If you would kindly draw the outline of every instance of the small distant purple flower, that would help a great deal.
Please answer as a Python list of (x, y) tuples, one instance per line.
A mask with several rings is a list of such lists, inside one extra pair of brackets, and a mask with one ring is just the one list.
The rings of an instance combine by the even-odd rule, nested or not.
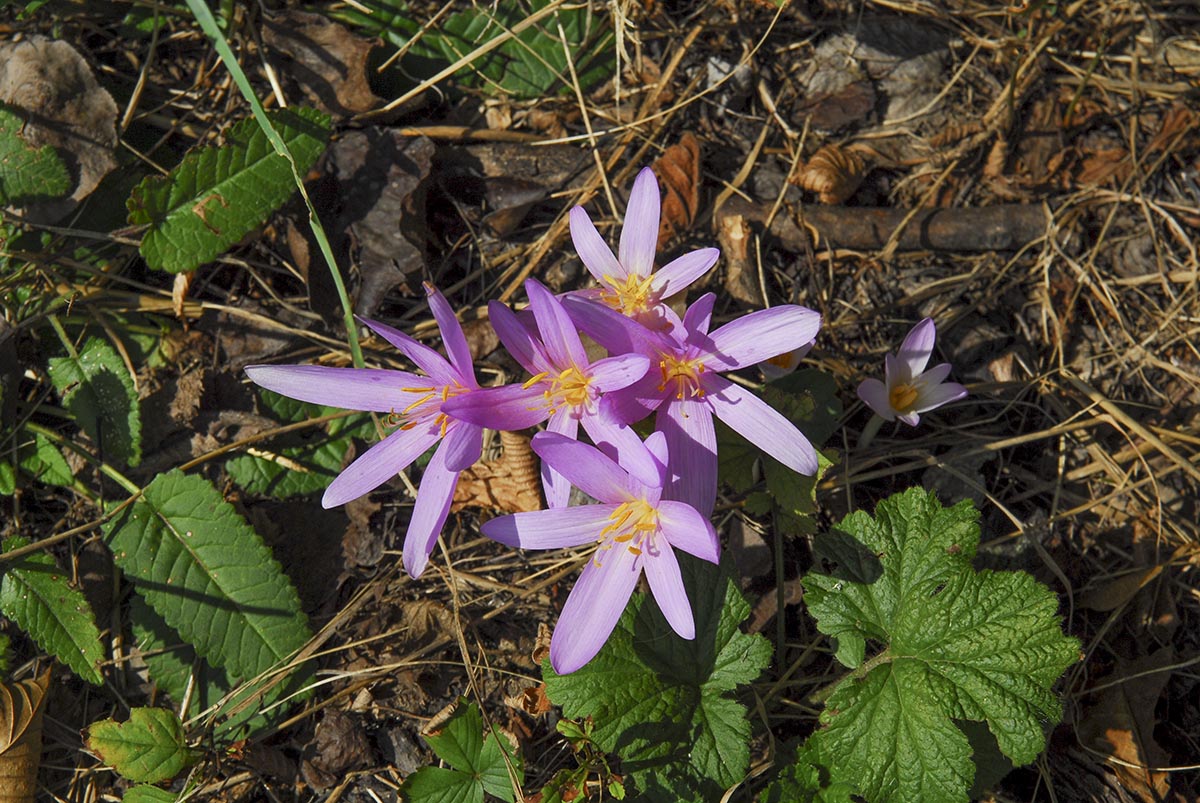
[(684, 337), (653, 332), (603, 306), (584, 299), (567, 299), (569, 311), (582, 328), (612, 352), (639, 351), (650, 356), (652, 367), (644, 379), (611, 395), (613, 414), (621, 420), (633, 422), (657, 409), (656, 428), (665, 434), (672, 461), (674, 497), (688, 503), (707, 516), (715, 503), (717, 480), (716, 434), (712, 420), (713, 414), (772, 457), (801, 474), (815, 475), (818, 465), (815, 449), (794, 424), (751, 392), (721, 375), (800, 347), (814, 339), (820, 326), (820, 314), (798, 305), (784, 305), (753, 312), (708, 332), (715, 295), (708, 293), (689, 306), (681, 326)]
[(599, 545), (569, 595), (551, 639), (550, 658), (555, 671), (562, 675), (575, 671), (592, 659), (609, 637), (643, 571), (653, 596), (673, 630), (684, 639), (695, 638), (694, 620), (673, 549), (677, 548), (715, 564), (719, 555), (718, 537), (711, 523), (692, 506), (663, 496), (667, 459), (666, 438), (654, 432), (644, 445), (656, 466), (658, 477), (653, 483), (630, 473), (594, 447), (545, 431), (532, 438), (533, 450), (547, 463), (601, 503), (516, 514), (490, 520), (482, 526), (483, 535), (510, 546), (531, 549), (574, 547), (594, 541)]
[(413, 578), (420, 576), (448, 515), (459, 473), (478, 460), (482, 447), (482, 427), (449, 416), (442, 408), (448, 400), (479, 392), (468, 343), (449, 303), (433, 286), (425, 284), (429, 304), (440, 329), (449, 360), (395, 328), (362, 318), (362, 322), (406, 355), (426, 376), (398, 370), (341, 368), (308, 365), (292, 366), (256, 365), (245, 368), (248, 375), (258, 385), (293, 399), (346, 409), (390, 413), (401, 422), (398, 428), (351, 463), (327, 488), (321, 503), (328, 509), (364, 495), (395, 476), (438, 441), (440, 445), (424, 471), (403, 549), (403, 565)]
[(614, 255), (580, 205), (570, 211), (570, 229), (575, 247), (586, 268), (600, 284), (599, 291), (582, 291), (589, 297), (596, 299), (651, 329), (668, 331), (677, 324), (678, 318), (662, 300), (679, 293), (709, 270), (719, 257), (719, 248), (704, 248), (684, 254), (655, 272), (653, 268), (659, 232), (661, 202), (657, 180), (650, 167), (640, 170), (631, 191), (620, 238), (618, 255)]
[(771, 381), (781, 378), (795, 371), (803, 360), (815, 345), (815, 339), (797, 348), (769, 358), (759, 364), (759, 368), (766, 380)]
[[(607, 415), (601, 405), (604, 394), (626, 387), (644, 376), (651, 365), (647, 357), (640, 354), (623, 354), (590, 362), (575, 326), (557, 297), (532, 278), (525, 283), (536, 326), (536, 335), (508, 308), (495, 300), (489, 304), (489, 317), (504, 346), (534, 376), (522, 384), (490, 388), (449, 400), (443, 408), (453, 417), (495, 430), (520, 430), (548, 420), (548, 430), (575, 439), (581, 423), (596, 444), (641, 443), (636, 434)], [(568, 503), (570, 485), (563, 476), (543, 462), (542, 476), (548, 507), (562, 507)]]
[(920, 414), (965, 397), (968, 391), (962, 384), (944, 381), (951, 370), (950, 363), (941, 363), (926, 371), (926, 366), (932, 354), (936, 335), (935, 324), (931, 318), (925, 318), (907, 334), (896, 356), (890, 353), (885, 356), (885, 382), (872, 378), (862, 382), (857, 391), (859, 397), (878, 415), (886, 421), (898, 420), (915, 427), (919, 422)]

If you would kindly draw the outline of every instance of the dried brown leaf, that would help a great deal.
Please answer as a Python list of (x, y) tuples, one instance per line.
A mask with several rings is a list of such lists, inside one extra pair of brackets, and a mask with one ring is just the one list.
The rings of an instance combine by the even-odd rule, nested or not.
[(500, 437), (503, 451), (498, 459), (473, 465), (462, 473), (455, 491), (452, 506), (453, 510), (474, 506), (497, 509), (508, 513), (527, 512), (541, 509), (540, 479), (538, 459), (530, 447), (530, 438), (517, 432), (501, 432)]
[(37, 776), (41, 758), (43, 715), (50, 678), (50, 670), (46, 669), (39, 678), (0, 684), (0, 803), (34, 803), (37, 787)]
[(349, 117), (378, 107), (382, 101), (371, 90), (368, 80), (368, 56), (378, 42), (356, 36), (343, 26), (322, 15), (288, 8), (264, 20), (263, 39), (267, 46), (287, 56), (280, 71), (290, 77), (314, 103), (328, 113), (340, 117)]
[(546, 694), (546, 687), (543, 682), (536, 685), (526, 687), (517, 694), (505, 698), (505, 703), (510, 707), (524, 712), (535, 717), (539, 717), (551, 711), (553, 707)]
[(830, 143), (822, 147), (790, 178), (790, 182), (818, 195), (820, 202), (829, 205), (838, 205), (851, 197), (858, 188), (870, 168), (863, 149), (853, 146), (842, 147)]
[(301, 773), (307, 783), (319, 792), (336, 784), (347, 771), (373, 764), (373, 751), (359, 718), (333, 708), (326, 708), (321, 722), (316, 726), (313, 741), (306, 747), (301, 766)]
[(665, 194), (662, 202), (658, 243), (660, 249), (675, 236), (690, 229), (699, 210), (700, 199), (699, 190), (701, 150), (699, 142), (691, 132), (685, 132), (678, 143), (665, 149), (662, 156), (653, 164), (653, 169)]
[(735, 298), (754, 307), (762, 306), (764, 301), (757, 271), (749, 256), (749, 245), (753, 231), (743, 215), (731, 214), (720, 218), (719, 223), (718, 238), (725, 266), (724, 286), (727, 292)]

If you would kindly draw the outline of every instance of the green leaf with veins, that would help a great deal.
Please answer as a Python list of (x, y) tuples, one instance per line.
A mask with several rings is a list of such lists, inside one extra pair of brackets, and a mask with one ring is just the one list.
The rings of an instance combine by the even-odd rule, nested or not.
[(763, 637), (741, 633), (739, 627), (750, 608), (738, 590), (728, 560), (718, 567), (680, 553), (679, 560), (695, 617), (696, 638), (690, 641), (677, 637), (648, 596), (636, 593), (604, 647), (590, 663), (570, 675), (556, 675), (547, 662), (543, 667), (549, 699), (562, 706), (564, 715), (577, 720), (590, 716), (595, 724), (591, 735), (595, 745), (620, 757), (623, 771), (648, 800), (715, 799), (727, 788), (742, 780), (749, 766), (750, 723), (745, 706), (729, 695), (740, 686), (752, 682), (770, 660), (771, 646)]
[(19, 112), (0, 102), (0, 207), (11, 205), (18, 206), (28, 202), (62, 197), (71, 190), (71, 181), (66, 166), (51, 145), (45, 145), (39, 148), (29, 145), (21, 135), (26, 123)]
[(403, 799), (419, 803), (482, 803), (485, 793), (499, 797), (510, 803), (514, 800), (513, 787), (505, 757), (512, 763), (518, 784), (524, 780), (520, 753), (494, 725), (486, 735), (481, 711), (477, 705), (463, 698), (451, 716), (436, 730), (423, 736), (436, 755), (451, 767), (424, 767), (408, 776), (400, 788)]
[(141, 420), (137, 394), (129, 371), (113, 346), (98, 337), (90, 337), (76, 355), (49, 359), (49, 375), (54, 386), (61, 395), (64, 407), (73, 415), (76, 422), (96, 443), (102, 458), (123, 465), (136, 466), (141, 460)]
[[(880, 502), (874, 517), (860, 511), (847, 516), (834, 532), (817, 540), (816, 551), (838, 556), (838, 567), (830, 574), (811, 573), (804, 578), (805, 599), (820, 631), (837, 640), (837, 660), (856, 670), (833, 689), (811, 741), (828, 760), (832, 780), (849, 783), (868, 800), (966, 801), (974, 773), (968, 739), (952, 720), (985, 721), (1002, 751), (1019, 765), (1032, 761), (1045, 746), (1043, 726), (1061, 718), (1061, 703), (1050, 687), (1078, 657), (1079, 642), (1062, 634), (1056, 596), (1029, 575), (1017, 572), (976, 572), (970, 564), (979, 541), (978, 513), (967, 501), (944, 509), (934, 495), (913, 489)], [(880, 643), (884, 648), (864, 663), (867, 640)]]
[(124, 777), (136, 782), (154, 784), (173, 779), (197, 758), (196, 752), (187, 747), (181, 722), (174, 712), (160, 708), (132, 708), (128, 721), (121, 723), (109, 719), (93, 723), (87, 730), (86, 745)]

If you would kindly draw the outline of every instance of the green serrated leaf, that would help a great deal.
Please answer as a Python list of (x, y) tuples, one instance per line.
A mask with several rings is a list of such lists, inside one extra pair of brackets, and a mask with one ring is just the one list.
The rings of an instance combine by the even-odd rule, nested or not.
[[(0, 582), (0, 610), (34, 639), (41, 648), (54, 655), (82, 678), (95, 685), (104, 684), (98, 667), (104, 656), (99, 633), (92, 610), (80, 590), (71, 588), (51, 556), (36, 551), (17, 559), (3, 567), (4, 575)], [(29, 543), (25, 538), (15, 537), (3, 541), (2, 551), (6, 552)]]
[(28, 145), (20, 134), (24, 128), (24, 120), (7, 105), (0, 103), (0, 206), (19, 205), (32, 201), (52, 199), (66, 195), (71, 188), (71, 181), (66, 167), (51, 145), (45, 145), (39, 148)]
[(0, 460), (0, 494), (7, 496), (11, 496), (15, 491), (16, 487), (16, 476), (15, 471), (11, 463), (5, 460)]
[(621, 757), (624, 772), (635, 781), (647, 799), (707, 799), (743, 779), (748, 767), (750, 726), (745, 707), (731, 698), (728, 693), (754, 680), (769, 661), (772, 650), (765, 638), (744, 634), (738, 629), (750, 609), (738, 590), (728, 560), (718, 567), (685, 555), (678, 556), (695, 616), (696, 638), (690, 641), (679, 638), (645, 595), (635, 594), (605, 646), (591, 662), (572, 674), (559, 676), (546, 664), (543, 668), (549, 699), (562, 706), (564, 715), (574, 719), (591, 717), (595, 724), (591, 737), (600, 748)]
[(450, 769), (434, 767), (423, 768), (407, 777), (400, 789), (405, 798), (416, 803), (456, 803), (468, 801), (483, 801), (485, 792), (512, 803), (515, 795), (504, 756), (512, 763), (519, 784), (524, 780), (521, 755), (494, 726), (486, 735), (481, 712), (477, 705), (463, 698), (453, 713), (436, 731), (422, 735), (439, 758), (450, 765)]
[[(1002, 751), (1020, 765), (1032, 761), (1045, 746), (1043, 726), (1061, 717), (1061, 704), (1050, 688), (1065, 669), (1078, 659), (1078, 642), (1062, 635), (1056, 596), (1026, 573), (974, 571), (970, 562), (979, 542), (978, 514), (968, 502), (944, 509), (933, 495), (914, 489), (879, 503), (874, 518), (860, 511), (845, 518), (838, 529), (842, 544), (824, 554), (852, 554), (844, 540), (853, 539), (866, 548), (830, 574), (809, 574), (803, 580), (806, 602), (821, 631), (837, 640), (837, 660), (858, 670), (834, 688), (821, 719), (823, 727), (810, 738), (826, 757), (834, 780), (849, 783), (868, 800), (966, 801), (973, 776), (970, 744), (953, 720), (986, 722)], [(867, 640), (880, 643), (884, 649), (864, 664)]]
[(69, 487), (74, 484), (74, 475), (58, 446), (40, 433), (35, 433), (32, 442), (22, 447), (19, 452), (21, 468), (34, 479), (45, 484)]
[[(189, 271), (215, 258), (261, 224), (297, 190), (288, 161), (276, 153), (257, 122), (249, 118), (233, 125), (221, 147), (208, 147), (188, 155), (167, 177), (150, 176), (134, 188), (127, 204), (130, 224), (150, 226), (139, 249), (150, 267), (177, 273)], [(330, 117), (313, 109), (297, 107), (267, 113), (287, 147), (301, 176), (314, 164), (323, 151), (329, 133)]]
[(136, 466), (141, 460), (141, 418), (137, 395), (132, 378), (117, 352), (108, 342), (97, 337), (87, 339), (77, 355), (49, 359), (49, 375), (65, 406), (77, 423), (96, 443), (104, 459), (123, 465)]
[(852, 803), (853, 788), (849, 784), (830, 782), (828, 771), (822, 768), (828, 761), (817, 754), (816, 745), (812, 742), (797, 747), (786, 760), (773, 779), (758, 797), (759, 803)]
[(174, 778), (195, 760), (197, 754), (186, 746), (181, 721), (172, 711), (159, 708), (132, 708), (128, 721), (120, 723), (110, 719), (94, 723), (87, 730), (86, 741), (88, 748), (125, 778), (140, 783), (160, 783)]
[(138, 785), (127, 790), (122, 799), (122, 803), (175, 803), (179, 799), (177, 794), (154, 786)]
[(286, 660), (311, 637), (296, 591), (258, 535), (205, 479), (175, 470), (158, 476), (144, 490), (141, 499), (103, 526), (103, 534), (119, 565), (153, 609), (212, 665), (224, 668), (233, 679), (252, 678)]

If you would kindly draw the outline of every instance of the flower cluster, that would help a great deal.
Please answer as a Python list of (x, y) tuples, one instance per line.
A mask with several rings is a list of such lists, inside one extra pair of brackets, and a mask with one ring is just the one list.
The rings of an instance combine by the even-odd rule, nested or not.
[[(654, 271), (660, 207), (658, 187), (650, 168), (642, 170), (633, 185), (617, 255), (612, 252), (580, 206), (569, 212), (574, 247), (599, 287), (556, 296), (533, 278), (525, 283), (529, 309), (517, 312), (493, 300), (488, 315), (503, 345), (530, 375), (519, 383), (481, 389), (475, 378), (468, 343), (448, 301), (430, 284), (425, 288), (448, 358), (392, 328), (367, 319), (361, 322), (402, 352), (423, 372), (302, 366), (251, 366), (245, 370), (255, 383), (292, 398), (344, 408), (389, 413), (399, 427), (348, 466), (326, 490), (323, 505), (339, 505), (373, 490), (438, 443), (423, 474), (403, 551), (404, 568), (415, 578), (422, 573), (447, 516), (459, 473), (479, 459), (483, 429), (518, 430), (545, 423), (531, 445), (540, 458), (547, 509), (493, 519), (482, 526), (483, 534), (503, 544), (532, 550), (595, 544), (590, 558), (567, 601), (551, 641), (551, 662), (558, 673), (572, 672), (591, 660), (607, 639), (642, 574), (668, 622), (682, 638), (694, 638), (695, 626), (674, 549), (716, 563), (720, 545), (710, 520), (717, 494), (717, 445), (713, 416), (799, 474), (814, 475), (818, 466), (815, 449), (793, 423), (725, 374), (761, 363), (766, 372), (792, 369), (814, 341), (821, 323), (817, 311), (789, 304), (754, 312), (712, 329), (713, 293), (702, 295), (680, 316), (667, 303), (712, 268), (720, 253), (711, 248), (690, 252)], [(928, 332), (894, 363), (889, 354), (887, 388), (864, 385), (864, 398), (878, 411), (883, 400), (906, 422), (949, 397), (935, 386), (947, 375), (942, 365), (921, 375), (932, 344), (932, 324)], [(582, 343), (581, 330), (607, 350), (607, 356), (592, 360)], [(595, 499), (594, 503), (568, 507), (571, 485)], [(654, 432), (643, 440), (631, 426), (654, 415)], [(578, 440), (581, 427), (591, 444)]]

